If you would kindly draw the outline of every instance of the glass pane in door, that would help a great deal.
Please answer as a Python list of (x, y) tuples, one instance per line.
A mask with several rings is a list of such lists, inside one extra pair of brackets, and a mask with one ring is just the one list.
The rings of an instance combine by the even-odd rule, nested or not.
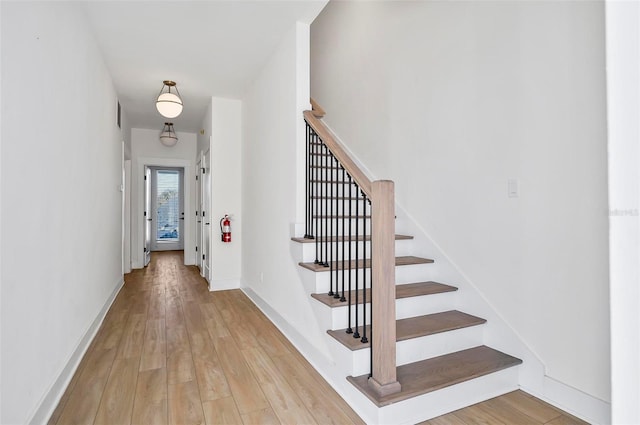
[(180, 211), (180, 178), (179, 171), (175, 170), (157, 170), (157, 241), (175, 241), (179, 240), (179, 233), (180, 229), (179, 225)]

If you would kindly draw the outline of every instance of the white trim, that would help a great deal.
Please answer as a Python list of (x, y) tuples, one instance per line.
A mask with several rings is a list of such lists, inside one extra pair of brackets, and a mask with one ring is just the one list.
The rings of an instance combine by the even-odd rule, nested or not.
[(364, 405), (370, 405), (371, 408), (367, 411), (362, 408), (363, 404), (351, 402), (356, 397), (364, 398), (355, 387), (350, 384), (344, 377), (333, 376), (328, 373), (337, 369), (331, 360), (310, 344), (308, 340), (289, 324), (287, 320), (285, 319), (244, 282), (241, 289), (252, 301), (287, 338), (292, 344), (312, 366), (330, 385), (343, 399), (350, 401), (350, 407), (362, 418), (364, 422), (370, 424), (377, 423), (377, 413), (376, 409), (372, 403), (366, 400)]
[(225, 280), (212, 280), (209, 284), (209, 291), (213, 292), (216, 291), (235, 289), (240, 289), (240, 279), (227, 279)]
[(79, 343), (55, 381), (40, 401), (38, 405), (30, 419), (27, 423), (35, 425), (47, 423), (61, 399), (66, 389), (74, 375), (81, 361), (100, 328), (105, 317), (119, 292), (123, 288), (125, 278), (121, 277), (114, 290), (108, 298), (102, 308), (84, 334)]
[(528, 388), (524, 386), (520, 386), (522, 390), (558, 408), (590, 423), (596, 425), (601, 425), (610, 424), (611, 404), (583, 392), (558, 381), (545, 375), (542, 386), (540, 390)]

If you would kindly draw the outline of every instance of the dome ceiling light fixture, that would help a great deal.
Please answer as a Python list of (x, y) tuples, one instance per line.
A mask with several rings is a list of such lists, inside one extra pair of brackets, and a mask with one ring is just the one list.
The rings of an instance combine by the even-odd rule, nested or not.
[(163, 129), (159, 137), (161, 143), (167, 147), (171, 147), (175, 145), (179, 141), (173, 127), (173, 123), (165, 122)]
[[(161, 115), (167, 118), (174, 118), (180, 115), (183, 109), (183, 103), (175, 82), (170, 80), (165, 80), (157, 99), (156, 104), (156, 108)], [(171, 91), (173, 87), (174, 92)]]

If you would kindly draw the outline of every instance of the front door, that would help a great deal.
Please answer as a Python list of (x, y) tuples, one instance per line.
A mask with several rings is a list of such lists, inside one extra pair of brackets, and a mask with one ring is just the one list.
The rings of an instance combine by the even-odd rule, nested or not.
[(153, 251), (174, 250), (184, 250), (184, 241), (183, 174), (183, 168), (160, 168), (152, 167), (151, 180), (151, 208), (153, 220), (151, 231), (151, 242)]

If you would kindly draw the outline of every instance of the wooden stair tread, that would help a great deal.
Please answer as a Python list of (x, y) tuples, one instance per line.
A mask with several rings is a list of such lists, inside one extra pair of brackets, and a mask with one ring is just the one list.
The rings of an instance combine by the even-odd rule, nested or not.
[(341, 169), (341, 168), (334, 166), (315, 165), (314, 165), (310, 165), (310, 168), (328, 169)]
[[(322, 265), (316, 264), (313, 262), (300, 262), (299, 265), (309, 270), (316, 272), (326, 272), (332, 270), (342, 270), (342, 268), (348, 268), (349, 263), (352, 269), (369, 268), (372, 266), (369, 258), (365, 260), (361, 260), (341, 261), (331, 262), (331, 267), (326, 267)], [(401, 256), (395, 258), (395, 265), (400, 266), (424, 264), (429, 264), (434, 262), (434, 260), (412, 256)]]
[[(441, 293), (456, 291), (459, 288), (436, 282), (429, 281), (425, 282), (396, 285), (396, 299), (406, 298), (425, 295), (431, 295)], [(311, 294), (312, 297), (317, 300), (332, 308), (346, 306), (347, 302), (323, 293), (324, 294)], [(367, 302), (370, 302), (371, 297), (370, 288), (366, 288), (366, 296)], [(358, 292), (358, 298), (361, 304), (363, 298), (363, 289)], [(351, 291), (351, 297), (352, 301), (355, 300), (355, 295), (356, 291)]]
[(335, 180), (319, 180), (311, 179), (310, 182), (313, 183), (321, 183), (340, 184), (351, 184), (351, 183), (347, 181)]
[(402, 387), (400, 392), (382, 397), (378, 397), (369, 387), (367, 374), (356, 377), (350, 376), (346, 379), (355, 386), (373, 402), (379, 407), (402, 401), (411, 398), (496, 372), (521, 364), (522, 360), (485, 346), (479, 346), (473, 348), (397, 367), (397, 378)]
[(315, 219), (358, 219), (365, 218), (370, 219), (372, 215), (313, 215), (315, 216), (311, 216)]
[[(291, 240), (296, 242), (303, 243), (315, 243), (317, 239), (309, 239), (302, 237), (292, 237)], [(330, 237), (327, 241), (334, 242), (341, 242), (344, 240), (346, 242), (350, 239), (347, 237), (339, 236), (337, 237)], [(395, 235), (395, 240), (409, 240), (413, 239), (413, 236), (403, 235)], [(364, 235), (359, 235), (356, 241), (370, 241), (371, 237), (370, 235), (362, 236)], [(318, 241), (321, 242), (325, 242), (328, 238), (320, 237), (319, 236)], [(351, 236), (352, 240), (354, 243), (356, 240), (355, 236)]]
[(360, 197), (356, 197), (336, 196), (310, 196), (310, 199), (326, 200), (328, 199), (333, 200), (337, 199), (338, 200), (364, 200), (364, 198)]
[[(455, 310), (420, 316), (397, 320), (396, 323), (396, 341), (402, 341), (454, 330), (479, 325), (486, 323), (485, 319), (474, 316)], [(359, 338), (354, 338), (352, 334), (347, 334), (345, 329), (339, 330), (330, 330), (326, 332), (347, 348), (353, 351), (370, 347), (370, 342), (362, 343)], [(371, 335), (370, 327), (368, 324), (363, 332), (362, 326), (358, 327), (358, 331), (360, 335)]]

